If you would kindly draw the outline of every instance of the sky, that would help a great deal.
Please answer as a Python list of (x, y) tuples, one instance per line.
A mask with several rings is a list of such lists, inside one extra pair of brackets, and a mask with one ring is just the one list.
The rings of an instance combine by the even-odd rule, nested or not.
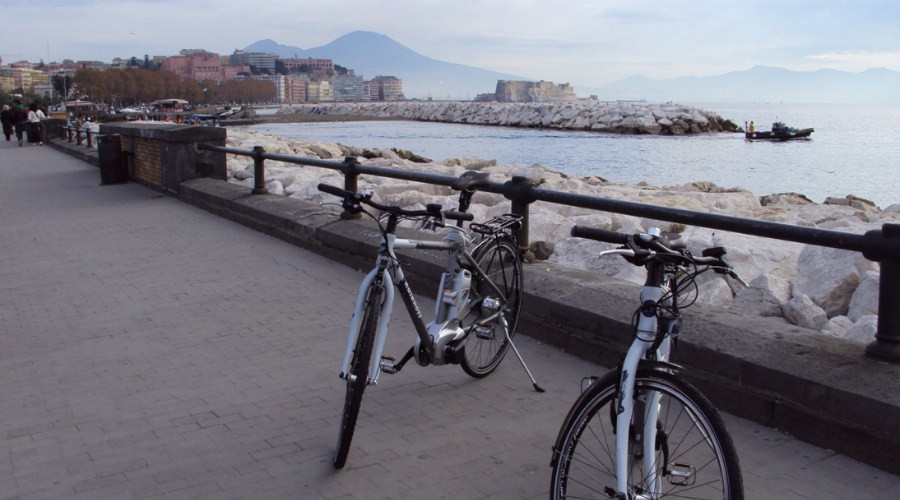
[(439, 60), (578, 86), (602, 86), (636, 74), (659, 80), (684, 76), (712, 76), (762, 65), (801, 71), (832, 69), (854, 72), (876, 67), (900, 70), (900, 0), (755, 0), (751, 2), (731, 0), (301, 0), (50, 0), (28, 1), (0, 0), (0, 11), (4, 20), (0, 33), (0, 56), (5, 64), (16, 61), (98, 60), (176, 54), (182, 49), (204, 49), (226, 55), (264, 38), (306, 49), (323, 45), (351, 31), (362, 30), (383, 34), (421, 54)]

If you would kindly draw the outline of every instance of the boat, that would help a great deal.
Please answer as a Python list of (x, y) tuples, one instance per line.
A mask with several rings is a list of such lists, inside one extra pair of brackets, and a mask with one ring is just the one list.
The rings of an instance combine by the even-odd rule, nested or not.
[(771, 131), (751, 131), (745, 132), (745, 138), (749, 140), (766, 140), (783, 141), (797, 139), (808, 139), (814, 131), (814, 128), (794, 129), (796, 128), (786, 126), (783, 122), (773, 122)]

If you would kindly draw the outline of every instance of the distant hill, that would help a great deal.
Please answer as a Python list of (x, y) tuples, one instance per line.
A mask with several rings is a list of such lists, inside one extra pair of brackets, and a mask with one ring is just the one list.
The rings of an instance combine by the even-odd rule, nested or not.
[(409, 98), (459, 99), (474, 98), (477, 94), (495, 92), (497, 80), (531, 80), (525, 77), (497, 72), (459, 64), (444, 62), (421, 55), (384, 35), (363, 31), (355, 31), (342, 36), (323, 46), (308, 49), (276, 43), (272, 40), (260, 40), (246, 47), (246, 51), (274, 53), (284, 58), (315, 58), (332, 59), (334, 63), (352, 70), (368, 79), (381, 75), (398, 77), (403, 80), (404, 94)]
[[(757, 66), (750, 69), (708, 77), (689, 76), (672, 79), (656, 80), (641, 76), (633, 76), (600, 88), (588, 88), (571, 82), (580, 98), (596, 94), (601, 100), (642, 99), (653, 102), (756, 102), (900, 104), (900, 72), (884, 69), (870, 69), (860, 73), (825, 70), (803, 72), (764, 66)], [(365, 31), (354, 31), (322, 46), (308, 49), (281, 44), (269, 39), (257, 41), (243, 50), (273, 53), (286, 58), (327, 58), (369, 79), (381, 75), (392, 75), (402, 79), (407, 98), (461, 99), (474, 98), (477, 94), (494, 92), (498, 80), (534, 80), (530, 78), (436, 60), (420, 54), (384, 35)]]
[(748, 70), (732, 72), (710, 77), (685, 77), (663, 80), (655, 80), (640, 76), (633, 76), (603, 87), (592, 89), (576, 89), (579, 93), (584, 92), (597, 95), (601, 100), (630, 99), (644, 99), (657, 102), (673, 101), (688, 102), (780, 102), (803, 103), (857, 103), (900, 104), (900, 72), (884, 69), (871, 69), (858, 73), (829, 70), (802, 72), (773, 67), (757, 66)]

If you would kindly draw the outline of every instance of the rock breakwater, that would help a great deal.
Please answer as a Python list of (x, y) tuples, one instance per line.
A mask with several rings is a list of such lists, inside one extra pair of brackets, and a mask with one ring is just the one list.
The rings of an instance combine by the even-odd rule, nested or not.
[(376, 118), (401, 118), (411, 120), (503, 126), (581, 130), (624, 134), (680, 135), (715, 132), (735, 132), (740, 130), (735, 123), (714, 113), (691, 107), (676, 104), (608, 103), (591, 100), (582, 100), (571, 103), (488, 103), (464, 101), (437, 102), (433, 101), (413, 101), (369, 103), (334, 103), (292, 106), (280, 109), (279, 114), (366, 116)]
[[(866, 343), (873, 341), (876, 329), (879, 280), (878, 266), (859, 253), (711, 230), (630, 216), (539, 202), (530, 205), (530, 237), (534, 253), (557, 264), (641, 284), (644, 277), (642, 271), (617, 259), (596, 259), (597, 253), (606, 247), (595, 242), (569, 237), (572, 225), (594, 226), (625, 232), (642, 232), (651, 226), (682, 234), (689, 248), (697, 250), (713, 246), (726, 246), (732, 265), (751, 286), (743, 288), (712, 273), (705, 273), (698, 282), (698, 302), (738, 313), (773, 317), (829, 335)], [(352, 155), (362, 164), (457, 176), (470, 169), (489, 172), (493, 181), (504, 182), (514, 176), (526, 176), (541, 188), (670, 207), (861, 234), (887, 223), (900, 223), (900, 203), (883, 209), (858, 197), (831, 198), (818, 205), (801, 194), (787, 193), (759, 196), (744, 190), (722, 188), (706, 181), (673, 186), (617, 185), (598, 177), (577, 178), (537, 165), (499, 165), (493, 160), (455, 158), (425, 163), (402, 158), (395, 150), (363, 150), (350, 146), (283, 139), (254, 132), (228, 130), (227, 146), (251, 151), (254, 146), (263, 146), (267, 152), (321, 159), (341, 159)], [(272, 161), (265, 162), (268, 192), (316, 203), (333, 200), (315, 188), (320, 181), (342, 187), (344, 178), (336, 171)], [(432, 203), (455, 207), (456, 195), (450, 188), (364, 175), (359, 177), (360, 188), (372, 188), (380, 201), (413, 207)], [(510, 202), (499, 194), (479, 193), (474, 197), (471, 211), (478, 221), (508, 212)], [(229, 182), (253, 187), (253, 160), (247, 156), (226, 155)]]

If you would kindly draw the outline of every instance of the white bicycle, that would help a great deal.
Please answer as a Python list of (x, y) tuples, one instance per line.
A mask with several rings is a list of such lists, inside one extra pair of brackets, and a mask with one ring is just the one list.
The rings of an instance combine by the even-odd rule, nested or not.
[[(342, 198), (342, 206), (351, 213), (366, 213), (378, 223), (383, 238), (374, 267), (362, 281), (356, 300), (340, 375), (346, 382), (346, 394), (334, 466), (341, 469), (345, 464), (354, 432), (364, 390), (367, 385), (376, 385), (380, 372), (395, 374), (413, 357), (419, 366), (459, 364), (470, 377), (482, 378), (493, 372), (511, 347), (537, 391), (542, 392), (512, 341), (522, 304), (522, 260), (516, 237), (522, 216), (507, 214), (479, 224), (470, 223), (471, 234), (462, 228), (462, 221), (473, 219), (466, 211), (475, 188), (487, 181), (487, 175), (471, 171), (458, 178), (453, 187), (461, 191), (459, 211), (445, 211), (438, 205), (428, 205), (425, 210), (411, 210), (374, 202), (371, 191), (357, 193), (321, 183), (317, 189)], [(434, 319), (426, 325), (394, 249), (442, 250), (449, 254), (437, 294)], [(399, 362), (383, 353), (394, 296), (395, 288), (399, 291), (417, 333), (416, 341)], [(442, 241), (397, 238), (396, 232), (399, 220), (406, 218), (418, 221), (428, 228), (444, 227), (447, 219), (459, 221), (457, 226), (448, 226)], [(367, 211), (365, 206), (380, 210), (381, 218)]]
[(679, 375), (680, 368), (669, 361), (674, 340), (681, 331), (680, 309), (689, 306), (696, 298), (696, 276), (709, 270), (741, 280), (724, 260), (725, 250), (719, 247), (704, 250), (701, 256), (693, 256), (680, 241), (663, 235), (654, 227), (645, 234), (628, 235), (604, 230), (576, 226), (572, 230), (573, 236), (622, 245), (616, 249), (600, 252), (600, 256), (620, 255), (632, 264), (647, 267), (647, 278), (640, 294), (640, 303), (633, 317), (634, 339), (620, 366), (600, 377), (589, 377), (584, 380), (582, 393), (568, 413), (553, 448), (550, 499), (722, 499), (739, 500), (743, 498), (742, 478), (736, 450), (720, 416), (708, 399)]

